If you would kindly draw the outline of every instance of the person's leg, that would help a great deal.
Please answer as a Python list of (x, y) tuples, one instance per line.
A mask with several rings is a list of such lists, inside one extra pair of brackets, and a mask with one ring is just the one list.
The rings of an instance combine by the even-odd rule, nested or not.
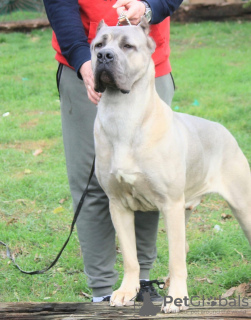
[[(74, 71), (64, 65), (60, 79), (59, 87), (61, 106), (62, 125), (64, 145), (68, 177), (71, 192), (73, 200), (74, 212), (78, 203), (86, 186), (94, 157), (93, 125), (96, 114), (96, 106), (89, 101), (84, 83), (79, 79)], [(93, 296), (99, 297), (108, 295), (112, 293), (112, 286), (116, 283), (117, 277), (117, 273), (114, 269), (116, 257), (115, 232), (112, 224), (108, 207), (108, 200), (105, 194), (99, 185), (94, 173), (90, 183), (88, 194), (85, 200), (76, 224), (77, 226), (78, 236), (84, 260), (84, 271), (88, 278), (88, 285), (93, 291)]]
[(175, 85), (172, 74), (170, 73), (166, 75), (161, 77), (155, 78), (155, 83), (156, 89), (161, 99), (165, 102), (170, 106), (172, 106), (171, 105), (175, 90)]
[[(149, 272), (152, 267), (155, 260), (157, 256), (156, 241), (157, 237), (159, 216), (159, 212), (140, 212), (138, 210), (135, 214), (135, 226), (137, 246), (137, 253), (140, 266), (140, 279), (149, 279)], [(170, 106), (173, 98), (175, 87), (173, 79), (171, 74), (169, 74), (164, 76), (156, 78), (155, 81), (156, 89), (160, 97), (164, 101)]]

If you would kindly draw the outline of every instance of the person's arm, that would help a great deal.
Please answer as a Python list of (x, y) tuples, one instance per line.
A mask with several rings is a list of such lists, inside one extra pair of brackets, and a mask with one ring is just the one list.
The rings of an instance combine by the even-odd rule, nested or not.
[(157, 0), (159, 1), (153, 0), (146, 0), (146, 1), (149, 5), (151, 7), (152, 13), (152, 18), (150, 23), (153, 24), (157, 24), (164, 20), (167, 17), (172, 15), (174, 11), (178, 9), (183, 0)]
[[(167, 17), (172, 15), (175, 10), (179, 7), (183, 0), (143, 0), (148, 3), (152, 11), (152, 16), (150, 24), (156, 24), (161, 22)], [(118, 0), (113, 7), (117, 9), (118, 16), (126, 9), (127, 10), (126, 14), (132, 24), (139, 24), (141, 17), (145, 12), (145, 5), (141, 1), (135, 0)]]
[(90, 48), (81, 19), (79, 9), (78, 0), (44, 0), (44, 4), (49, 21), (55, 33), (62, 53), (71, 67), (75, 69), (79, 78), (83, 79), (84, 82), (87, 89), (88, 96), (91, 101), (96, 104), (101, 95), (94, 91), (93, 75), (92, 72), (90, 58), (91, 60)]
[(78, 1), (76, 0), (44, 0), (44, 3), (47, 15), (51, 25), (56, 35), (61, 51), (63, 55), (66, 59), (69, 64), (78, 72), (82, 64), (90, 59), (90, 47), (87, 41), (87, 37), (85, 34), (84, 28), (80, 16)]

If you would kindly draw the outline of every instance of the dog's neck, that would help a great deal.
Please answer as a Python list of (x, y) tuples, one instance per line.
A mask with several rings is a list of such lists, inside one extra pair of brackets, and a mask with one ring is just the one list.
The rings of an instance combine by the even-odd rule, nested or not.
[(119, 142), (129, 145), (141, 135), (141, 131), (144, 130), (145, 134), (154, 135), (155, 128), (159, 127), (161, 121), (163, 121), (163, 127), (166, 127), (167, 122), (166, 120), (172, 110), (161, 102), (155, 88), (154, 67), (153, 63), (150, 63), (148, 73), (148, 77), (142, 77), (133, 85), (129, 94), (122, 94), (119, 90), (109, 89), (105, 91), (102, 95), (101, 101), (98, 105), (98, 111), (97, 116), (101, 125), (111, 139), (113, 143)]
[[(155, 88), (154, 75), (154, 68), (152, 61), (148, 67), (149, 77), (142, 77), (133, 84), (131, 89), (128, 94), (122, 93), (119, 89), (115, 89), (107, 87), (105, 91), (102, 95), (101, 100), (98, 105), (98, 115), (100, 116), (104, 113), (110, 116), (114, 116), (115, 120), (123, 116), (127, 117), (132, 118), (131, 121), (135, 122), (138, 116), (142, 118), (142, 114), (146, 113), (148, 108), (148, 101), (151, 101), (156, 94)], [(134, 107), (137, 106), (137, 108)]]

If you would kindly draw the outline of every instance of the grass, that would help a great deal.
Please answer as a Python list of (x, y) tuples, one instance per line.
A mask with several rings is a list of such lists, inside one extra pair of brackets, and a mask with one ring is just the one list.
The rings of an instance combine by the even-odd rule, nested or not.
[[(29, 270), (44, 268), (53, 259), (61, 247), (69, 231), (73, 213), (66, 173), (62, 138), (59, 101), (56, 87), (55, 76), (57, 65), (53, 58), (54, 54), (50, 44), (51, 34), (50, 30), (27, 33), (0, 34), (0, 57), (1, 61), (0, 137), (1, 170), (0, 191), (0, 239), (11, 247), (21, 268)], [(171, 62), (177, 88), (172, 106), (175, 111), (189, 113), (220, 122), (233, 133), (246, 156), (251, 164), (251, 71), (250, 22), (227, 22), (221, 23), (206, 22), (198, 24), (194, 23), (182, 25), (173, 23), (171, 30)], [(251, 254), (250, 248), (238, 224), (234, 218), (222, 220), (221, 213), (232, 215), (225, 202), (216, 195), (209, 195), (191, 217), (187, 230), (187, 236), (190, 247), (187, 260), (189, 278), (188, 283), (190, 295), (216, 296), (222, 294), (228, 289), (250, 280), (251, 276), (250, 268)], [(6, 256), (5, 249), (0, 246), (0, 302), (13, 301), (90, 301), (82, 293), (92, 294), (88, 289), (76, 232), (73, 237), (57, 265), (45, 275), (31, 276), (23, 275), (12, 266)], [(168, 247), (162, 219), (160, 219), (158, 242), (158, 256), (150, 278), (162, 278), (168, 274)], [(122, 278), (122, 257), (119, 253), (116, 266)], [(43, 152), (36, 157), (33, 153), (40, 148)], [(218, 232), (213, 227), (218, 224), (222, 230)], [(208, 278), (211, 283), (200, 279)], [(10, 116), (3, 117), (8, 111)]]
[(22, 20), (26, 20), (42, 18), (46, 18), (46, 15), (45, 10), (41, 10), (41, 12), (23, 11), (15, 11), (8, 14), (2, 15), (0, 15), (0, 22), (18, 21)]

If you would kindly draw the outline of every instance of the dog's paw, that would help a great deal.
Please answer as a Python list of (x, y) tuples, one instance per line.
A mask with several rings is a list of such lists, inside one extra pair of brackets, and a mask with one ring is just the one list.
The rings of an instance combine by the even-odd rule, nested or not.
[[(174, 301), (171, 303), (166, 304), (163, 302), (161, 309), (162, 312), (167, 313), (177, 313), (181, 311), (188, 310), (189, 308), (190, 307), (183, 302), (181, 303), (179, 302), (178, 304), (176, 299), (175, 298)], [(182, 300), (181, 297), (178, 301)], [(175, 299), (176, 300), (176, 304), (175, 301)]]
[(110, 306), (127, 306), (134, 305), (134, 299), (137, 293), (136, 287), (135, 290), (126, 291), (121, 289), (119, 289), (113, 292), (113, 293), (110, 300)]
[(189, 309), (189, 299), (187, 289), (186, 281), (185, 277), (178, 279), (172, 279), (170, 276), (170, 287), (169, 285), (168, 295), (164, 297), (164, 300), (161, 309), (164, 313), (175, 313)]
[(161, 309), (164, 313), (175, 313), (189, 309), (189, 300), (186, 288), (183, 289), (185, 290), (170, 290), (170, 287), (169, 290), (168, 296), (165, 296)]

